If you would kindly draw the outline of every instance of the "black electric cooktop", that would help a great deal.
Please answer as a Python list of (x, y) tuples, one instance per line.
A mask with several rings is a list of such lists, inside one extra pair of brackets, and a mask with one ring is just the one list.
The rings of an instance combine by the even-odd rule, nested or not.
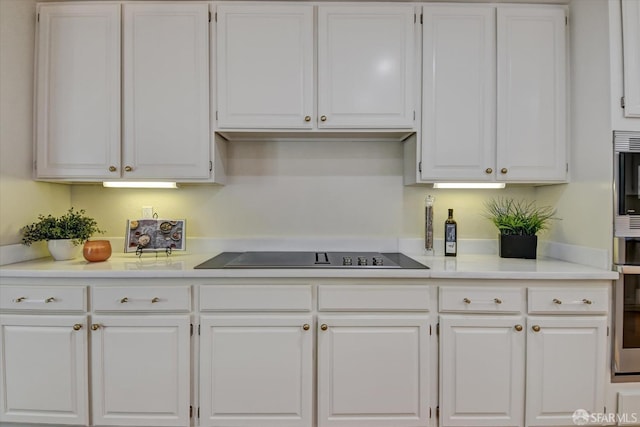
[(430, 268), (400, 253), (358, 252), (314, 252), (292, 251), (268, 251), (264, 252), (224, 252), (196, 266), (195, 269), (229, 269), (302, 268), (329, 268), (382, 269), (427, 269)]

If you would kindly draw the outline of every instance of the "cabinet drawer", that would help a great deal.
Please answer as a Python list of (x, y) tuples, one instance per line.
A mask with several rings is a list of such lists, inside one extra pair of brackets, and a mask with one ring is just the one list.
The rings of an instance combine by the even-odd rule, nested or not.
[(312, 293), (310, 285), (239, 285), (204, 285), (200, 287), (200, 311), (311, 311), (312, 305)]
[(92, 303), (93, 311), (117, 311), (119, 312), (128, 311), (161, 312), (170, 311), (190, 311), (191, 303), (190, 290), (190, 286), (135, 287), (137, 286), (124, 286), (120, 287), (97, 287), (92, 289)]
[(323, 311), (428, 311), (430, 304), (429, 286), (413, 285), (320, 285), (318, 289), (318, 310)]
[(441, 287), (439, 295), (440, 312), (475, 312), (498, 313), (517, 313), (522, 311), (524, 299), (524, 289), (516, 288), (488, 288), (484, 287), (481, 289), (469, 287)]
[(0, 309), (7, 310), (27, 310), (50, 311), (86, 311), (87, 304), (86, 287), (44, 286), (4, 286), (0, 288)]
[(589, 289), (547, 288), (535, 288), (528, 290), (528, 312), (539, 314), (574, 313), (583, 313), (606, 314), (609, 303), (609, 293), (607, 288)]

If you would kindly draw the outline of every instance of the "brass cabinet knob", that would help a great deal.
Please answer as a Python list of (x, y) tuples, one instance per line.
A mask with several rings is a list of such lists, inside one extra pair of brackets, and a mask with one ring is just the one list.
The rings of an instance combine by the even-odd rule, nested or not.
[(124, 297), (120, 299), (120, 303), (126, 303), (128, 302), (128, 298), (126, 297)]
[(539, 332), (541, 329), (542, 328), (538, 325), (534, 325), (533, 327), (532, 325), (532, 330), (535, 332)]
[(82, 328), (82, 324), (74, 324), (73, 327), (74, 330), (77, 331), (81, 329)]
[(553, 300), (553, 304), (554, 303), (559, 305), (562, 304), (562, 301), (558, 299), (554, 298)]
[(160, 298), (156, 297), (154, 297), (153, 299), (152, 297), (151, 303), (156, 303), (160, 301)]
[(470, 304), (471, 302), (472, 301), (468, 298), (463, 298), (463, 302), (467, 304)]
[(326, 331), (328, 329), (328, 325), (327, 324), (323, 324), (320, 326), (321, 330)]
[(45, 299), (45, 303), (48, 303), (55, 302), (55, 298), (54, 297), (50, 297)]
[(15, 299), (14, 302), (16, 303), (20, 303), (25, 300), (26, 300), (26, 297), (19, 297)]
[(311, 121), (311, 117), (309, 116), (305, 116), (304, 119), (305, 122), (309, 122)]
[(592, 301), (588, 299), (584, 299), (581, 301), (585, 304), (590, 305), (592, 304)]
[(321, 121), (325, 122), (327, 119), (328, 118), (324, 115), (323, 114), (320, 118)]
[(125, 166), (124, 170), (127, 172), (130, 172), (134, 169), (130, 166)]
[(514, 326), (515, 330), (519, 332), (523, 330), (523, 326), (519, 324), (518, 324)]
[(109, 170), (110, 172), (114, 172), (118, 169), (114, 166), (109, 166)]
[(100, 327), (100, 325), (98, 324), (92, 324), (91, 327), (92, 330), (95, 331), (99, 329)]
[(494, 298), (494, 302), (497, 304), (502, 304), (502, 300), (498, 298)]
[(486, 168), (485, 171), (486, 174), (490, 174), (493, 173), (493, 169), (491, 168)]
[(302, 327), (305, 331), (310, 329), (310, 325), (308, 324), (304, 324)]
[(508, 169), (506, 168), (502, 168), (500, 172), (503, 174), (506, 174), (508, 171)]

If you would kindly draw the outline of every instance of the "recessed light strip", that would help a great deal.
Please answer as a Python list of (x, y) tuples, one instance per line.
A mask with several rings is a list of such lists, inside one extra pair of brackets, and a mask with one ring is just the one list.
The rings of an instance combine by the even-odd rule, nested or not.
[(506, 187), (505, 183), (434, 183), (432, 188), (445, 189), (502, 189)]
[(177, 182), (154, 182), (132, 181), (111, 181), (109, 182), (103, 182), (103, 187), (112, 188), (136, 188), (159, 189), (157, 188), (166, 189), (173, 189), (177, 188)]

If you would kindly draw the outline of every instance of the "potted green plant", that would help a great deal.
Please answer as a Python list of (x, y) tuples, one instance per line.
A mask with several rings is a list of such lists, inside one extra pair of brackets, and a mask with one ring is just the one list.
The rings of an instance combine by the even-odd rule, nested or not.
[(549, 206), (537, 207), (533, 201), (515, 200), (511, 198), (500, 198), (491, 200), (485, 203), (486, 215), (499, 230), (499, 256), (506, 258), (518, 258), (535, 259), (537, 252), (537, 233), (548, 228), (550, 220), (555, 219), (556, 210)]
[(55, 217), (51, 215), (44, 216), (42, 214), (38, 216), (38, 221), (25, 226), (21, 229), (22, 235), (22, 244), (29, 246), (33, 243), (40, 241), (47, 241), (48, 249), (55, 260), (73, 259), (79, 253), (80, 245), (86, 241), (93, 235), (97, 233), (104, 233), (104, 231), (98, 228), (97, 223), (94, 218), (89, 217), (85, 215), (85, 210), (75, 211), (72, 206), (65, 214), (59, 217)]

